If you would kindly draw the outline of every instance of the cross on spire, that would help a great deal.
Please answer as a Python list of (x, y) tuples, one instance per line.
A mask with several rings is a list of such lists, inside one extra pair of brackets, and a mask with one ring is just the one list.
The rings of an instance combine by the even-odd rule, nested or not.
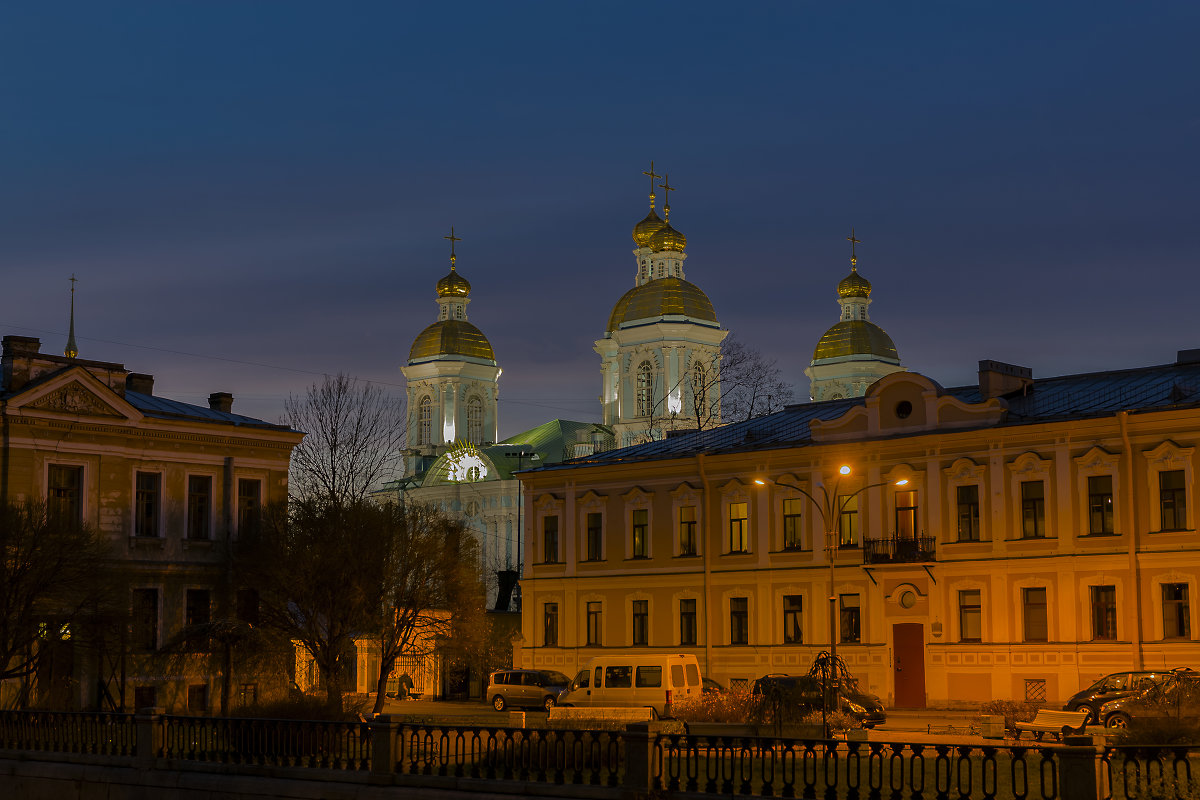
[(455, 247), (455, 243), (462, 240), (460, 236), (456, 238), (454, 228), (452, 225), (450, 235), (442, 237), (451, 242), (451, 250), (450, 261), (452, 270), (454, 269), (456, 260)]
[(851, 260), (852, 270), (856, 270), (856, 265), (857, 261), (856, 254), (856, 244), (862, 242), (856, 238), (854, 229), (852, 226), (852, 233), (850, 237), (846, 237), (847, 241), (850, 241), (852, 245), (852, 251)]
[(653, 159), (650, 163), (650, 171), (643, 171), (642, 174), (649, 177), (650, 181), (650, 191), (649, 195), (650, 203), (650, 208), (654, 210), (656, 196), (654, 183), (657, 178), (664, 177), (654, 172), (654, 162)]
[(659, 185), (666, 193), (664, 203), (664, 219), (669, 222), (669, 193), (676, 190), (676, 188), (669, 185), (669, 174), (663, 174), (664, 183)]

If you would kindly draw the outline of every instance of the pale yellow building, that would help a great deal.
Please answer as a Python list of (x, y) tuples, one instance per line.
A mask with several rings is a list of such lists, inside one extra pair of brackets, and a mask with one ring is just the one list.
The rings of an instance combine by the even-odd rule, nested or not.
[(981, 361), (978, 385), (947, 389), (915, 372), (893, 372), (872, 385), (864, 397), (795, 405), (772, 415), (522, 473), (526, 502), (523, 638), (514, 651), (518, 666), (553, 668), (571, 674), (594, 655), (638, 651), (695, 653), (706, 674), (738, 689), (764, 673), (805, 673), (817, 652), (829, 648), (831, 599), (838, 653), (871, 690), (895, 707), (970, 704), (996, 698), (1063, 699), (1098, 676), (1118, 669), (1200, 666), (1190, 604), (1200, 578), (1195, 488), (1200, 425), (1200, 351), (1183, 351), (1176, 364), (1035, 380), (1028, 369)]
[[(0, 390), (3, 436), (0, 458), (0, 501), (42, 501), (98, 530), (111, 547), (106, 565), (122, 586), (109, 625), (59, 641), (52, 668), (40, 671), (29, 699), (66, 707), (131, 709), (152, 706), (203, 713), (216, 709), (224, 678), (211, 654), (200, 652), (178, 659), (164, 659), (160, 649), (187, 624), (198, 625), (221, 616), (253, 615), (252, 595), (239, 595), (229, 576), (229, 548), (265, 504), (286, 499), (290, 452), (303, 436), (289, 428), (233, 413), (231, 394), (213, 392), (206, 408), (155, 396), (152, 376), (128, 372), (123, 365), (77, 358), (73, 334), (65, 356), (41, 353), (38, 338), (4, 336)], [(233, 677), (233, 703), (254, 701), (260, 692), (257, 676)], [(0, 689), (8, 699), (25, 688), (10, 684)]]

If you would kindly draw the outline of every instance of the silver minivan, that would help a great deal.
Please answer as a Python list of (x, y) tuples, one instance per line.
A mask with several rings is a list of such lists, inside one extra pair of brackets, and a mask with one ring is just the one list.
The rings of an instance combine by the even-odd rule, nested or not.
[(486, 695), (496, 711), (503, 711), (507, 706), (522, 707), (536, 707), (548, 710), (555, 705), (560, 692), (569, 685), (570, 679), (562, 673), (551, 670), (502, 670), (491, 674)]

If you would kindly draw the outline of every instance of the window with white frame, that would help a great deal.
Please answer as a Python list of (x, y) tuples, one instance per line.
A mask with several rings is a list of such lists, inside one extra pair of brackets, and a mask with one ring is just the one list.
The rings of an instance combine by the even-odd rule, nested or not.
[(679, 600), (680, 645), (694, 646), (697, 642), (697, 603), (695, 599), (686, 598)]
[(1020, 482), (1021, 526), (1021, 537), (1026, 539), (1033, 538), (1045, 538), (1046, 534), (1045, 519), (1045, 482), (1041, 480), (1029, 480)]
[(730, 617), (730, 645), (748, 645), (748, 597), (733, 597), (729, 599)]
[(728, 553), (749, 553), (749, 521), (748, 502), (730, 502), (728, 506)]
[(680, 556), (693, 556), (697, 554), (697, 509), (695, 505), (684, 505), (678, 507), (678, 539)]
[(430, 396), (426, 395), (421, 397), (418, 403), (418, 445), (425, 445), (432, 444), (433, 439), (432, 428), (432, 401)]
[(958, 591), (959, 609), (959, 641), (964, 642), (980, 642), (982, 638), (982, 617), (981, 590), (975, 589), (968, 589)]
[(1093, 535), (1110, 534), (1114, 533), (1113, 496), (1113, 480), (1112, 475), (1094, 475), (1087, 477), (1088, 515), (1088, 533)]
[(1111, 585), (1100, 585), (1090, 587), (1092, 614), (1092, 640), (1117, 640), (1117, 607), (1116, 587)]
[(649, 514), (648, 509), (633, 509), (631, 516), (631, 554), (633, 558), (648, 558)]
[(1189, 531), (1195, 528), (1192, 518), (1194, 498), (1192, 498), (1194, 447), (1181, 448), (1169, 440), (1144, 453), (1149, 472), (1148, 479), (1152, 492), (1156, 492), (1156, 503), (1151, 512), (1150, 525), (1157, 525), (1157, 532)]
[(483, 443), (484, 439), (483, 428), (483, 402), (479, 397), (474, 396), (469, 399), (467, 406), (467, 440), (471, 443), (479, 445)]
[(1047, 589), (1043, 587), (1029, 587), (1022, 589), (1024, 640), (1028, 642), (1047, 642), (1048, 638)]
[(637, 366), (636, 379), (636, 415), (640, 417), (652, 416), (654, 410), (653, 395), (654, 374), (651, 362), (643, 361)]
[(602, 603), (599, 601), (588, 601), (586, 605), (586, 641), (587, 645), (598, 646), (602, 644)]
[(1165, 470), (1158, 473), (1159, 491), (1160, 531), (1178, 531), (1187, 529), (1186, 512), (1187, 508), (1185, 474), (1183, 470)]
[(859, 547), (859, 523), (858, 506), (860, 495), (854, 495), (838, 495), (836, 499), (838, 511), (838, 530), (839, 536), (838, 547)]
[(802, 623), (802, 595), (784, 595), (782, 600), (783, 612), (783, 640), (785, 644), (803, 644)]
[(980, 520), (979, 487), (976, 483), (956, 486), (956, 502), (957, 542), (980, 542)]
[(803, 550), (803, 545), (802, 535), (803, 531), (802, 524), (803, 498), (785, 498), (782, 502), (782, 531), (783, 535), (782, 548), (786, 550)]
[(648, 646), (649, 601), (644, 599), (632, 600), (631, 613), (632, 646)]
[(1190, 613), (1188, 583), (1163, 583), (1161, 587), (1163, 622), (1163, 639), (1190, 639)]

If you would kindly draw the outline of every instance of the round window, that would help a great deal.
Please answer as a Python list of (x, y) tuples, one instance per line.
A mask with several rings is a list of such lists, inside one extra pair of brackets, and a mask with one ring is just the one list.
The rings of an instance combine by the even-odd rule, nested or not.
[(898, 418), (905, 419), (911, 415), (913, 409), (912, 404), (908, 401), (900, 401), (895, 408), (895, 413)]
[(908, 609), (912, 608), (916, 602), (916, 596), (914, 592), (910, 590), (905, 590), (900, 596), (899, 603), (903, 608)]

